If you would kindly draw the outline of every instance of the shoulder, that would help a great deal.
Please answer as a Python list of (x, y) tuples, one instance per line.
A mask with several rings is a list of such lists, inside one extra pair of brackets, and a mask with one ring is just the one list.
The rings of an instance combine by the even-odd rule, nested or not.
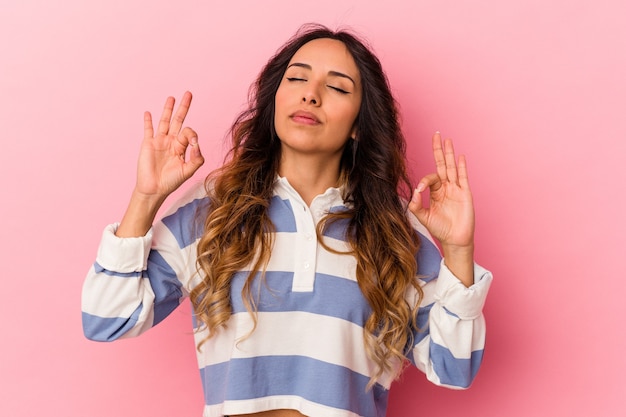
[(166, 218), (178, 212), (182, 209), (186, 207), (201, 205), (203, 202), (208, 203), (209, 199), (206, 187), (204, 182), (200, 181), (194, 183), (186, 190), (181, 194), (178, 197), (169, 207), (162, 217)]
[(161, 220), (162, 223), (175, 234), (180, 234), (189, 235), (188, 238), (194, 240), (203, 229), (204, 221), (208, 213), (210, 200), (207, 191), (203, 182), (198, 182), (193, 184), (190, 188), (184, 191), (165, 213)]
[(209, 208), (209, 198), (203, 183), (199, 182), (193, 184), (178, 197), (165, 213), (159, 222), (155, 224), (153, 241), (158, 245), (162, 244), (173, 237), (179, 248), (184, 248), (194, 243), (203, 234), (204, 228), (204, 224)]

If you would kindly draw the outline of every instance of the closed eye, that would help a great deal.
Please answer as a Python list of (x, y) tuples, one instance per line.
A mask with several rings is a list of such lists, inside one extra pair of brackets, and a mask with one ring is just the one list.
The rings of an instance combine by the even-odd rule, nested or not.
[(349, 94), (349, 92), (341, 88), (329, 85), (328, 86), (328, 87), (342, 94)]
[[(330, 89), (334, 90), (342, 94), (349, 94), (350, 92), (341, 88), (335, 86), (329, 85), (327, 85)], [(303, 78), (295, 77), (286, 77), (286, 79), (290, 82), (306, 82), (307, 80)]]

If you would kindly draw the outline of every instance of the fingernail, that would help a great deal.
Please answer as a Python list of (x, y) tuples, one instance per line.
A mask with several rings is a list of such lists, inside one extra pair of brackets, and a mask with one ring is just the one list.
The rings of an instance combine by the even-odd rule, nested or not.
[(193, 146), (197, 146), (198, 140), (198, 138), (194, 136), (190, 138), (190, 145)]
[(413, 193), (412, 196), (411, 200), (414, 204), (417, 200), (417, 196), (419, 193), (416, 188)]
[(419, 183), (416, 189), (416, 192), (421, 193), (423, 191), (425, 187), (423, 183)]

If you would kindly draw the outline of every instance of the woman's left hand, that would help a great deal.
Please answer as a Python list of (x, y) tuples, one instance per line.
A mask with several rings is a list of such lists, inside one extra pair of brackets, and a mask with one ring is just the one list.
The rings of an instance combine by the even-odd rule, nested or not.
[[(446, 260), (455, 263), (463, 258), (463, 265), (473, 261), (474, 230), (475, 220), (473, 202), (468, 179), (466, 161), (464, 156), (460, 156), (457, 163), (451, 138), (442, 141), (439, 131), (433, 136), (432, 145), (436, 167), (436, 173), (429, 174), (420, 180), (408, 208), (428, 230), (441, 244)], [(423, 205), (422, 193), (427, 187), (430, 191), (430, 203), (428, 208)], [(467, 264), (463, 269), (469, 272)]]

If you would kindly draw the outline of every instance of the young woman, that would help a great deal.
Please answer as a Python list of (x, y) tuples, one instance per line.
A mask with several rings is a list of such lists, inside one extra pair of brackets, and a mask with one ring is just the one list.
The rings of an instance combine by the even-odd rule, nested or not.
[[(255, 83), (249, 109), (239, 116), (232, 128), (233, 147), (224, 166), (209, 175), (203, 186), (193, 188), (154, 226), (155, 214), (168, 195), (188, 179), (203, 163), (196, 132), (183, 125), (192, 97), (186, 92), (176, 112), (170, 96), (154, 132), (150, 112), (144, 116), (145, 136), (141, 147), (136, 185), (122, 222), (105, 228), (97, 257), (83, 287), (83, 328), (88, 338), (105, 341), (138, 335), (161, 321), (189, 295), (193, 305), (195, 334), (205, 399), (204, 416), (249, 415), (272, 417), (385, 416), (388, 388), (409, 360), (437, 384), (458, 388), (469, 387), (481, 362), (485, 335), (482, 308), (492, 276), (473, 261), (474, 213), (464, 157), (457, 162), (451, 141), (432, 136), (436, 172), (423, 178), (412, 192), (405, 165), (405, 143), (398, 122), (396, 106), (378, 59), (352, 34), (315, 27), (300, 31), (268, 62)], [(421, 192), (430, 189), (430, 207), (423, 206)], [(439, 240), (443, 253), (443, 260), (430, 235)]]

